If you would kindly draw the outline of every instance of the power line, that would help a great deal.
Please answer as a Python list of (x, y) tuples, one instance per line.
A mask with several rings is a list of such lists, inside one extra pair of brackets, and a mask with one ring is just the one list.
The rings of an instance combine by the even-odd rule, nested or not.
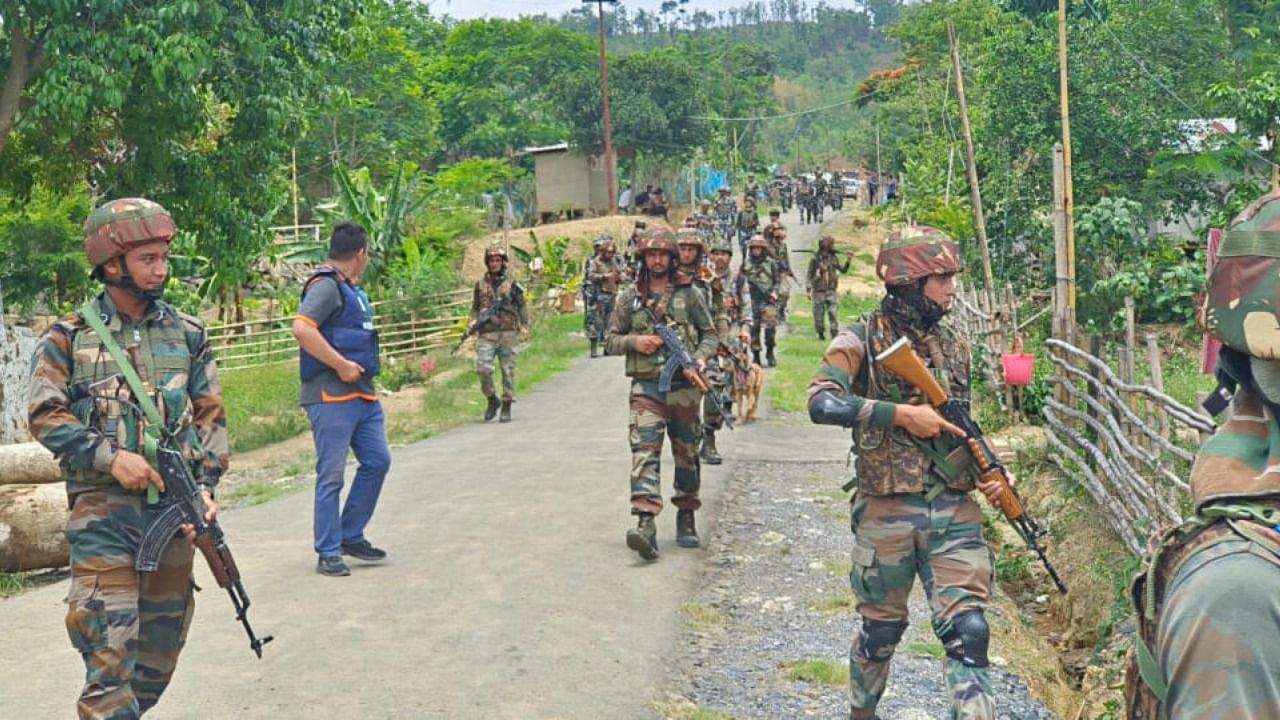
[(873, 91), (848, 100), (824, 106), (804, 110), (772, 115), (741, 117), (703, 116), (684, 116), (688, 119), (720, 122), (731, 121), (756, 121), (780, 119), (807, 115), (853, 104), (865, 99), (879, 95), (881, 91), (878, 87)]
[[(1205, 115), (1192, 106), (1152, 73), (1144, 62), (1120, 40), (1101, 16), (1091, 0), (1085, 0), (1085, 4), (1106, 33), (1112, 40), (1134, 63), (1146, 77), (1196, 118), (1204, 118)], [(1251, 146), (1251, 141), (1245, 137), (1241, 137), (1234, 133), (1229, 133), (1225, 136), (1240, 144), (1241, 148), (1251, 155), (1272, 167), (1280, 167), (1273, 161), (1254, 150)]]

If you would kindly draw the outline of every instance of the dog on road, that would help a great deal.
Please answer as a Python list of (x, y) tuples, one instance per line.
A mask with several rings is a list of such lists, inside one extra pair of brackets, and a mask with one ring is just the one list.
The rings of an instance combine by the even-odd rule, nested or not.
[(759, 364), (750, 362), (748, 357), (744, 353), (736, 371), (733, 391), (736, 410), (735, 415), (744, 423), (751, 422), (756, 414), (759, 400), (765, 379), (765, 374), (763, 369)]

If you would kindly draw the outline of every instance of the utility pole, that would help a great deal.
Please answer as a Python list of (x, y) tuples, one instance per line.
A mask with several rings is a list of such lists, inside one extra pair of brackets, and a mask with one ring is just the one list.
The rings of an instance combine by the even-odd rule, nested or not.
[(957, 39), (952, 21), (948, 17), (947, 26), (954, 71), (956, 76), (957, 97), (966, 149), (968, 179), (970, 188), (980, 252), (983, 265), (985, 288), (989, 307), (994, 309), (994, 285), (982, 203), (976, 165), (975, 153), (967, 110), (967, 105)]
[(1066, 340), (1074, 344), (1076, 324), (1076, 278), (1073, 189), (1071, 164), (1072, 154), (1069, 112), (1067, 37), (1066, 12), (1067, 0), (1058, 0), (1058, 11), (1060, 107), (1062, 129), (1063, 167), (1063, 191), (1065, 254), (1065, 278), (1059, 280), (1066, 285)]
[(610, 104), (608, 88), (608, 76), (605, 31), (605, 17), (603, 8), (605, 4), (616, 5), (620, 0), (583, 0), (584, 3), (594, 3), (598, 5), (601, 84), (603, 111), (603, 133), (604, 161), (606, 173), (608, 201), (608, 212), (611, 216), (617, 213), (617, 195), (612, 135)]

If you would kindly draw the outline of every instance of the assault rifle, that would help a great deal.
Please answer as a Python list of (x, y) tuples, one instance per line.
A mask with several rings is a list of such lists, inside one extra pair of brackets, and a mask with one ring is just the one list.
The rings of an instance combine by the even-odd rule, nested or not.
[(668, 357), (660, 376), (658, 389), (663, 392), (670, 392), (676, 370), (690, 370), (693, 377), (692, 382), (702, 394), (710, 396), (717, 407), (722, 408), (722, 415), (724, 422), (730, 429), (734, 429), (735, 418), (728, 410), (731, 406), (720, 392), (713, 387), (706, 377), (704, 372), (671, 326), (660, 323), (655, 320), (655, 332), (662, 340), (668, 351)]
[(158, 470), (164, 481), (165, 489), (160, 496), (161, 513), (144, 531), (135, 562), (136, 569), (142, 573), (156, 570), (165, 547), (176, 535), (181, 525), (190, 523), (195, 529), (194, 545), (203, 554), (219, 587), (228, 590), (238, 618), (248, 635), (251, 648), (260, 659), (263, 645), (273, 640), (272, 635), (258, 639), (246, 618), (250, 600), (243, 586), (237, 566), (219, 525), (205, 522), (206, 508), (201, 491), (192, 476), (186, 460), (170, 435), (156, 445)]
[(451, 355), (455, 355), (468, 338), (476, 334), (480, 327), (481, 327), (495, 316), (505, 305), (508, 302), (510, 293), (508, 293), (498, 296), (495, 299), (488, 307), (477, 316), (474, 322), (469, 323), (467, 328), (451, 351)]
[(987, 443), (980, 427), (970, 416), (967, 404), (952, 398), (915, 353), (908, 338), (903, 337), (874, 358), (876, 362), (902, 378), (925, 394), (931, 404), (943, 418), (964, 431), (964, 440), (983, 480), (998, 482), (1002, 490), (999, 508), (1028, 546), (1040, 559), (1061, 593), (1067, 593), (1067, 587), (1047, 557), (1038, 540), (1048, 533), (1027, 512), (1019, 495), (1011, 483), (1007, 471)]

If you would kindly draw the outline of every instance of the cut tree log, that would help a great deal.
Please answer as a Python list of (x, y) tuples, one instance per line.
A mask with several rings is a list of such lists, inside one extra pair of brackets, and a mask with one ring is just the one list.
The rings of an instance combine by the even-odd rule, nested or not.
[(69, 546), (63, 533), (68, 518), (67, 497), (63, 486), (54, 484), (0, 485), (0, 571), (11, 571), (63, 567), (69, 563)]
[(61, 471), (52, 454), (36, 441), (0, 446), (0, 485), (15, 484), (27, 484), (56, 482), (62, 479)]

